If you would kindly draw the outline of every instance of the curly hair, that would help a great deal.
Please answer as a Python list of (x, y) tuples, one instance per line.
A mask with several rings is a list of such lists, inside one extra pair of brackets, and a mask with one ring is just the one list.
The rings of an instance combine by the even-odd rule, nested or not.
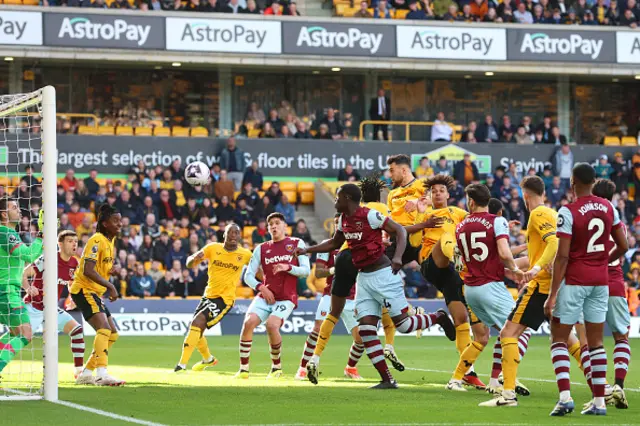
[(358, 184), (362, 194), (362, 202), (380, 202), (381, 196), (381, 191), (386, 187), (386, 183), (380, 179), (381, 173), (375, 173), (370, 175), (363, 178)]
[(595, 184), (592, 190), (593, 195), (606, 199), (611, 201), (616, 190), (616, 186), (615, 183), (608, 179), (597, 179)]
[(455, 188), (454, 183), (454, 178), (447, 175), (439, 174), (424, 180), (423, 183), (426, 191), (429, 191), (433, 186), (437, 185), (441, 185), (445, 186), (448, 190), (452, 190)]
[(107, 221), (114, 215), (119, 213), (114, 207), (108, 204), (103, 204), (99, 209), (97, 221), (97, 225), (96, 230), (106, 236), (106, 230), (104, 226), (103, 227), (103, 222)]

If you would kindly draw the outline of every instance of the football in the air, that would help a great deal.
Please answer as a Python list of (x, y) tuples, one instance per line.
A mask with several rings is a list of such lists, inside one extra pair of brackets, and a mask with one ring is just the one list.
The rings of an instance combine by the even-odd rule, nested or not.
[(199, 161), (195, 161), (187, 165), (185, 172), (185, 179), (190, 185), (194, 186), (201, 185), (205, 185), (209, 182), (210, 178), (210, 170), (208, 166), (204, 163)]

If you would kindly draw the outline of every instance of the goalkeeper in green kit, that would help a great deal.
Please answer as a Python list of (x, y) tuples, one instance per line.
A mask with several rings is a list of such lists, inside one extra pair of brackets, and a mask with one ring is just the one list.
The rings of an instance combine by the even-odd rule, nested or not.
[[(17, 201), (4, 196), (0, 201), (0, 324), (5, 324), (10, 331), (0, 336), (0, 373), (23, 348), (28, 345), (32, 338), (32, 332), (28, 313), (21, 297), (21, 289), (24, 266), (33, 262), (42, 254), (43, 242), (40, 237), (36, 238), (30, 246), (24, 244), (15, 229), (21, 220), (21, 212)], [(40, 231), (42, 229), (42, 210), (38, 222)]]

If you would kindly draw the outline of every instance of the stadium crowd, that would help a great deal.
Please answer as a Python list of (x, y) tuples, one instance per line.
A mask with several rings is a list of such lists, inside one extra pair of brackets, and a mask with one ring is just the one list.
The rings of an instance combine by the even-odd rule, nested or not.
[[(95, 229), (95, 212), (104, 203), (114, 205), (123, 216), (122, 236), (117, 240), (117, 275), (112, 278), (122, 297), (176, 297), (201, 296), (207, 281), (207, 263), (188, 269), (185, 264), (187, 257), (208, 243), (222, 240), (225, 225), (233, 221), (243, 227), (255, 227), (241, 243), (247, 249), (270, 238), (265, 221), (266, 216), (276, 210), (286, 217), (292, 235), (313, 245), (312, 236), (304, 220), (295, 220), (296, 206), (290, 203), (276, 181), (263, 193), (264, 180), (256, 162), (243, 169), (244, 154), (232, 137), (220, 154), (220, 162), (211, 168), (211, 182), (205, 186), (191, 186), (185, 182), (182, 165), (178, 159), (167, 168), (159, 166), (152, 169), (141, 163), (129, 171), (125, 180), (106, 180), (105, 186), (98, 183), (98, 172), (93, 169), (85, 179), (78, 179), (70, 168), (58, 184), (58, 212), (61, 230), (74, 230), (79, 236), (78, 255)], [(640, 149), (628, 163), (619, 152), (611, 161), (605, 154), (600, 157), (596, 170), (599, 177), (612, 179), (619, 190), (613, 201), (629, 231), (629, 249), (623, 266), (629, 289), (629, 306), (634, 315), (639, 304), (636, 292), (640, 290), (640, 202), (635, 201), (627, 189), (640, 186)], [(519, 183), (525, 174), (537, 174), (535, 169), (522, 171), (513, 163), (507, 168), (500, 165), (483, 179), (494, 197), (500, 199), (505, 207), (504, 214), (509, 220), (520, 222), (510, 230), (512, 245), (524, 244), (528, 217)], [(414, 171), (416, 178), (423, 179), (439, 173), (455, 177), (455, 187), (451, 192), (450, 204), (465, 208), (464, 187), (481, 179), (476, 166), (467, 153), (461, 161), (450, 161), (443, 155), (436, 162), (423, 157)], [(573, 200), (573, 195), (567, 190), (574, 161), (570, 146), (563, 143), (540, 174), (547, 187), (547, 206), (557, 209)], [(28, 165), (19, 185), (10, 195), (17, 198), (23, 211), (23, 220), (19, 227), (21, 238), (28, 244), (37, 232), (36, 224), (42, 198), (40, 182)], [(435, 298), (438, 292), (422, 277), (418, 263), (408, 265), (403, 271), (407, 297)], [(300, 280), (298, 290), (300, 296), (313, 297), (322, 291), (325, 283), (312, 275), (306, 280)], [(358, 181), (362, 175), (348, 164), (338, 177), (344, 181)], [(392, 185), (386, 170), (381, 179)], [(249, 287), (242, 289), (250, 298), (253, 294)], [(6, 189), (0, 185), (0, 196), (4, 195)]]

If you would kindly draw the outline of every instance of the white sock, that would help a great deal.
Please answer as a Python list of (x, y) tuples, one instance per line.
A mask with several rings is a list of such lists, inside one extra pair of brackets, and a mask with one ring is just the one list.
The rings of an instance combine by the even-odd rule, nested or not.
[(489, 387), (493, 387), (496, 388), (500, 386), (499, 382), (497, 378), (490, 378), (489, 385)]
[(97, 370), (97, 376), (99, 377), (103, 377), (107, 375), (107, 368), (105, 367), (98, 367)]
[(604, 397), (595, 397), (594, 399), (594, 403), (596, 407), (596, 408), (603, 409), (601, 408), (606, 408), (605, 399)]
[(515, 399), (516, 397), (515, 391), (504, 390), (502, 393), (502, 396), (506, 399)]
[(319, 365), (320, 360), (320, 356), (314, 354), (311, 358), (310, 361), (317, 365)]
[(465, 374), (466, 375), (467, 375), (475, 371), (474, 368), (473, 364), (467, 371)]
[(91, 370), (87, 368), (86, 367), (83, 371), (82, 369), (82, 376), (88, 376), (86, 377), (93, 376), (93, 370)]
[(182, 369), (186, 369), (186, 364), (178, 364), (178, 366), (182, 368)]
[(385, 348), (383, 349), (387, 350), (391, 350), (389, 351), (394, 352), (394, 346), (389, 344), (385, 344)]
[(209, 363), (213, 362), (214, 358), (215, 359), (213, 355), (211, 355), (208, 359), (204, 360), (205, 363)]
[(282, 369), (281, 364), (272, 364), (272, 370), (280, 370)]
[(560, 401), (562, 402), (566, 402), (570, 400), (571, 398), (570, 391), (561, 391), (560, 394)]

